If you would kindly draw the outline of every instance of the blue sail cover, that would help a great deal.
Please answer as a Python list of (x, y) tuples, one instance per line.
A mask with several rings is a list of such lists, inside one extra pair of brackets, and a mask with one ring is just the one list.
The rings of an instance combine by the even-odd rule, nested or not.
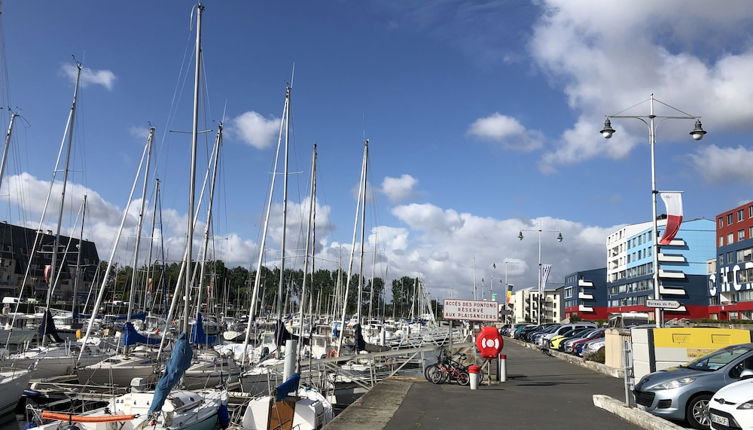
[(124, 327), (122, 337), (122, 343), (126, 346), (136, 344), (143, 344), (158, 345), (162, 338), (154, 338), (145, 336), (137, 332), (132, 323), (126, 322)]
[(155, 412), (161, 411), (165, 401), (174, 386), (179, 382), (186, 370), (190, 367), (193, 353), (192, 348), (188, 341), (185, 332), (179, 335), (175, 344), (169, 361), (167, 362), (164, 373), (156, 385), (152, 401), (148, 413), (151, 414)]
[(203, 328), (203, 321), (201, 313), (198, 313), (197, 316), (196, 321), (192, 328), (191, 337), (191, 343), (199, 345), (213, 345), (217, 343), (217, 336), (207, 336)]
[(286, 381), (276, 387), (275, 391), (276, 401), (281, 401), (285, 399), (289, 393), (295, 391), (298, 387), (300, 379), (300, 373), (295, 373)]

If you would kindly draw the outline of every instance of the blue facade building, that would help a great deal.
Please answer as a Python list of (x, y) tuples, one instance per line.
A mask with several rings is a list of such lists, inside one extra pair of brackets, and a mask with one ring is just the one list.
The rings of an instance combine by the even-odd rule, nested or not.
[[(708, 318), (708, 290), (707, 261), (716, 255), (715, 239), (716, 233), (714, 221), (705, 219), (696, 219), (683, 222), (677, 235), (670, 245), (659, 247), (658, 263), (659, 261), (660, 299), (679, 301), (682, 306), (678, 309), (665, 312), (667, 318)], [(607, 241), (608, 263), (607, 280), (609, 313), (636, 312), (652, 313), (653, 309), (646, 307), (646, 300), (654, 298), (653, 274), (653, 250), (654, 240), (651, 222), (626, 227), (611, 235)], [(663, 234), (666, 220), (659, 220), (659, 235)]]
[(562, 289), (562, 298), (564, 305), (565, 317), (569, 317), (576, 314), (585, 320), (606, 320), (608, 315), (607, 308), (606, 266), (603, 268), (580, 271), (569, 274), (565, 278), (565, 283)]

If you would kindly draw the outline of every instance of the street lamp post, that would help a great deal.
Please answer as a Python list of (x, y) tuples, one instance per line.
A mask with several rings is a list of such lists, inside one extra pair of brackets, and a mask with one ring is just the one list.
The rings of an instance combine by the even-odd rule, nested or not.
[(538, 323), (540, 326), (542, 319), (542, 298), (543, 294), (542, 275), (541, 248), (541, 232), (555, 233), (559, 233), (557, 237), (558, 242), (563, 242), (563, 237), (560, 231), (542, 230), (540, 225), (538, 229), (524, 229), (519, 232), (518, 238), (522, 241), (524, 238), (523, 231), (533, 231), (538, 232), (538, 279), (537, 283), (538, 287), (538, 306), (537, 317)]
[[(657, 204), (656, 196), (659, 192), (656, 187), (655, 158), (656, 130), (655, 119), (672, 119), (695, 120), (695, 128), (689, 133), (693, 139), (697, 141), (702, 139), (707, 132), (702, 127), (700, 116), (691, 115), (656, 99), (652, 93), (649, 99), (649, 115), (607, 115), (604, 123), (604, 127), (599, 133), (608, 140), (616, 131), (612, 128), (610, 119), (619, 118), (630, 118), (639, 120), (648, 126), (651, 161), (651, 179), (652, 213), (653, 232), (652, 233), (653, 243), (652, 247), (653, 261), (653, 286), (655, 299), (660, 299), (659, 273), (658, 256), (658, 239)], [(654, 112), (654, 102), (657, 102), (679, 113), (681, 115), (656, 115)], [(657, 327), (661, 327), (662, 321), (662, 308), (655, 308), (655, 317)]]

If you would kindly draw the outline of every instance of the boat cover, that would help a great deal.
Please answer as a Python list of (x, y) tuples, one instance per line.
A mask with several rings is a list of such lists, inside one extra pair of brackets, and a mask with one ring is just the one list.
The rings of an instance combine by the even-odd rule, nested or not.
[(161, 338), (153, 338), (145, 336), (139, 333), (135, 328), (131, 322), (127, 322), (124, 326), (122, 338), (123, 345), (144, 344), (156, 345), (160, 343)]
[(295, 373), (287, 380), (275, 388), (276, 401), (281, 401), (286, 398), (288, 394), (298, 389), (300, 378), (300, 373)]
[(191, 334), (191, 343), (194, 344), (209, 345), (213, 345), (217, 343), (217, 336), (207, 336), (203, 328), (203, 321), (201, 313), (198, 313), (195, 324), (193, 326)]
[(148, 413), (150, 414), (160, 411), (172, 389), (180, 380), (185, 372), (191, 365), (193, 351), (185, 333), (181, 333), (178, 338), (174, 346), (170, 360), (166, 363), (165, 372), (156, 385), (152, 401)]

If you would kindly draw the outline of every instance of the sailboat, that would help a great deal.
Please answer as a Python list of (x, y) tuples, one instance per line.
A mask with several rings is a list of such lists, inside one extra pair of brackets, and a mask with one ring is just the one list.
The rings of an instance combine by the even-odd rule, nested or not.
[[(299, 319), (301, 329), (296, 351), (296, 341), (286, 340), (284, 382), (276, 387), (273, 393), (252, 399), (247, 405), (240, 424), (244, 430), (262, 430), (283, 429), (316, 430), (321, 428), (333, 419), (333, 409), (331, 403), (318, 391), (312, 387), (300, 387), (301, 364), (300, 360), (304, 330), (304, 312), (306, 301), (306, 291), (312, 228), (314, 221), (316, 178), (316, 164), (317, 150), (315, 145), (312, 157), (311, 180), (311, 191), (309, 197), (309, 214), (304, 259), (304, 277), (300, 299)], [(292, 337), (283, 326), (279, 324), (276, 337), (279, 346), (282, 339)], [(288, 369), (295, 368), (297, 363), (298, 373), (290, 374)]]
[[(227, 399), (226, 392), (218, 390), (195, 391), (173, 390), (191, 365), (193, 354), (193, 350), (188, 337), (189, 294), (192, 280), (191, 271), (192, 242), (194, 226), (194, 215), (195, 168), (198, 128), (198, 102), (201, 62), (201, 29), (204, 6), (200, 3), (195, 7), (197, 16), (194, 99), (191, 162), (188, 207), (188, 225), (186, 239), (185, 291), (184, 310), (182, 318), (182, 331), (175, 342), (164, 371), (153, 392), (146, 391), (142, 380), (136, 379), (132, 381), (130, 393), (111, 399), (107, 406), (78, 415), (61, 414), (42, 412), (41, 418), (56, 420), (42, 427), (50, 429), (67, 428), (70, 423), (76, 422), (78, 427), (87, 430), (130, 430), (143, 429), (200, 430), (216, 428), (218, 424), (228, 424)], [(98, 294), (95, 310), (100, 307), (103, 289)], [(120, 236), (119, 232), (115, 248)], [(175, 296), (180, 293), (176, 289)]]
[[(28, 367), (35, 365), (35, 376), (41, 378), (70, 374), (75, 368), (76, 360), (85, 364), (92, 364), (102, 360), (106, 357), (106, 352), (100, 350), (97, 345), (74, 342), (63, 342), (58, 335), (50, 309), (53, 292), (59, 281), (62, 270), (62, 263), (58, 263), (60, 242), (60, 235), (69, 170), (70, 157), (73, 138), (73, 134), (80, 82), (80, 77), (83, 67), (81, 63), (76, 62), (77, 74), (72, 103), (63, 139), (60, 148), (47, 199), (41, 216), (40, 227), (36, 236), (30, 255), (38, 252), (42, 242), (41, 227), (44, 221), (60, 159), (64, 149), (66, 154), (64, 163), (61, 199), (57, 221), (57, 225), (51, 254), (51, 264), (47, 273), (49, 283), (48, 288), (46, 306), (40, 327), (41, 345), (33, 348), (29, 348), (22, 352), (9, 357), (17, 367)], [(32, 262), (30, 258), (22, 284), (22, 289), (26, 282)], [(48, 345), (48, 338), (52, 338), (57, 344)], [(69, 239), (68, 248), (71, 244)]]
[[(141, 173), (141, 168), (146, 157), (146, 167), (143, 182), (143, 186), (137, 237), (133, 259), (133, 272), (127, 317), (121, 337), (122, 344), (125, 351), (121, 354), (116, 354), (97, 363), (89, 364), (83, 362), (77, 373), (80, 384), (111, 385), (125, 387), (130, 386), (131, 381), (135, 378), (139, 378), (149, 385), (156, 382), (159, 369), (155, 352), (148, 348), (137, 348), (131, 351), (132, 345), (140, 344), (146, 345), (159, 343), (159, 339), (150, 339), (139, 334), (136, 330), (132, 322), (134, 298), (136, 294), (135, 290), (136, 268), (138, 263), (139, 241), (143, 220), (146, 189), (148, 181), (151, 151), (155, 131), (155, 127), (150, 127), (138, 172), (133, 183), (128, 205), (130, 205), (132, 194)], [(113, 251), (117, 248), (120, 232)], [(100, 295), (105, 286), (103, 281)], [(85, 339), (90, 334), (88, 329)], [(99, 308), (95, 305), (95, 313)]]

